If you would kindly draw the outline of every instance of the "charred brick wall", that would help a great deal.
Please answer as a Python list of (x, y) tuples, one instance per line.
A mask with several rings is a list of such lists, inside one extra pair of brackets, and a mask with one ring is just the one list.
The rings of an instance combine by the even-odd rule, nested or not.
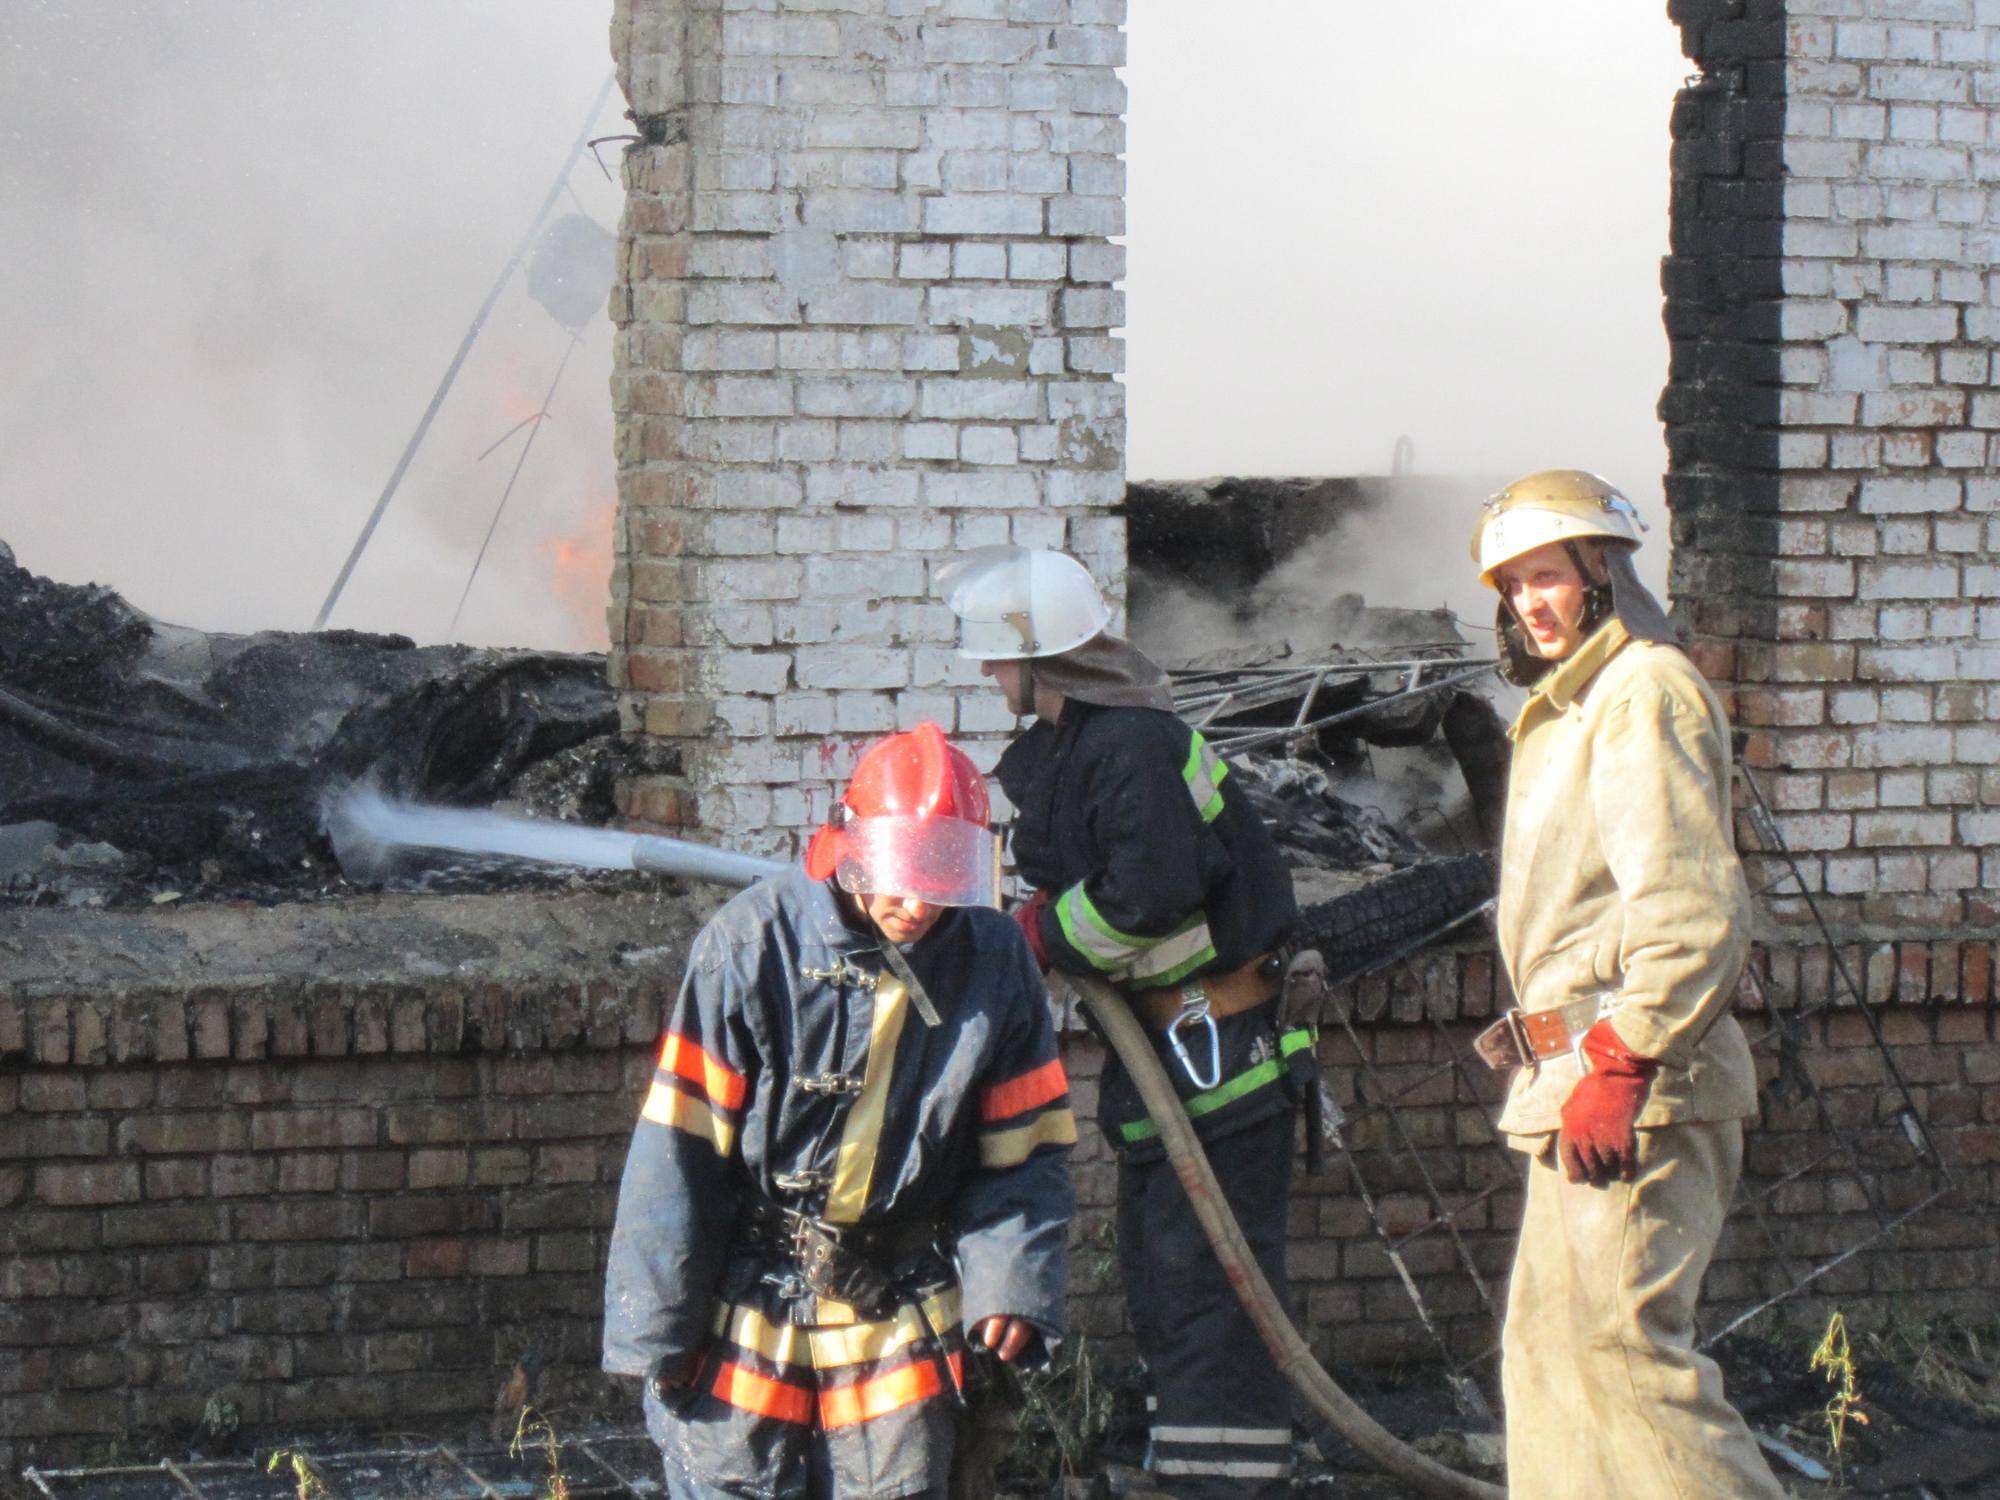
[[(0, 1467), (155, 1456), (184, 1442), (212, 1394), (238, 1406), (247, 1443), (310, 1432), (483, 1428), (513, 1360), (532, 1346), (551, 1360), (539, 1398), (563, 1410), (629, 1413), (630, 1392), (595, 1376), (604, 1259), (619, 1173), (686, 933), (647, 946), (636, 928), (620, 939), (642, 962), (571, 957), (572, 975), (182, 987), (10, 990), (0, 1000)], [(1487, 951), (1440, 950), (1334, 998), (1355, 1027), (1328, 1026), (1321, 1054), (1351, 1115), (1345, 1156), (1296, 1184), (1289, 1263), (1303, 1323), (1321, 1356), (1348, 1367), (1436, 1358), (1356, 1185), (1365, 1182), (1388, 1235), (1421, 1229), (1433, 1210), (1427, 1180), (1452, 1212), (1497, 1187), (1457, 1222), (1469, 1257), (1500, 1296), (1518, 1212), (1514, 1159), (1491, 1139), (1498, 1078), (1436, 1071), (1506, 999)], [(1796, 1308), (1808, 1325), (1831, 1303), (1864, 1328), (1898, 1302), (1917, 1313), (1982, 1310), (2000, 1273), (1990, 1202), (2000, 1159), (2000, 1055), (1993, 1043), (1993, 943), (1943, 943), (1854, 950), (1849, 959), (1894, 980), (1878, 1013), (1902, 1070), (1965, 1185), (1965, 1197), (1836, 1269)], [(1749, 1144), (1749, 1170), (1764, 1181), (1804, 1168), (1774, 1205), (1792, 1255), (1824, 1260), (1852, 1243), (1871, 1222), (1826, 1150), (1812, 1106), (1768, 1103)], [(1088, 1127), (1078, 1157), (1072, 1320), (1104, 1357), (1128, 1353), (1110, 1232), (1116, 1166)], [(1890, 1099), (1884, 1055), (1853, 1010), (1822, 1017), (1801, 1040), (1835, 1117), (1864, 1132)], [(1404, 1246), (1404, 1264), (1460, 1357), (1490, 1345), (1495, 1331), (1448, 1237), (1433, 1234)], [(1709, 1282), (1709, 1323), (1762, 1299), (1795, 1273), (1739, 1212)], [(1788, 954), (1772, 966), (1777, 1003), (1814, 990), (1827, 953)], [(1080, 1035), (1066, 1051), (1080, 1112), (1090, 1114), (1101, 1055)], [(1406, 1089), (1395, 1125), (1360, 1108), (1364, 1057), (1381, 1088)]]
[(1123, 230), (1123, 0), (781, 0), (617, 0), (611, 46), (642, 139), (627, 151), (619, 279), (612, 298), (621, 521), (611, 620), (611, 670), (629, 727), (662, 739), (678, 758), (678, 773), (633, 779), (622, 798), (634, 818), (706, 829), (746, 848), (785, 851), (821, 817), (855, 750), (873, 736), (931, 718), (989, 763), (1012, 720), (952, 649), (953, 621), (929, 590), (933, 563), (968, 547), (1005, 541), (1071, 549), (1123, 597), (1121, 341), (1123, 249), (1107, 239)]
[[(2000, 668), (2000, 528), (1994, 342), (2000, 331), (2000, 240), (1991, 206), (2000, 87), (1991, 66), (2000, 13), (1982, 0), (1796, 0), (1789, 4), (1679, 0), (1671, 7), (1702, 71), (1675, 108), (1673, 252), (1665, 266), (1673, 364), (1662, 408), (1669, 434), (1676, 554), (1673, 586), (1705, 671), (1730, 688), (1745, 761), (1767, 779), (1781, 830), (1839, 934), (1912, 940), (1994, 928), (2000, 911), (1983, 892), (2000, 872), (2000, 734), (1993, 725)], [(1781, 924), (1810, 919), (1794, 888), (1775, 890), (1769, 908)], [(1752, 873), (1765, 884), (1788, 870), (1759, 858)]]
[[(1840, 1150), (1830, 1150), (1829, 1121), (1852, 1141), (1887, 1217), (1913, 1209), (1930, 1179), (1884, 1168), (1904, 1155), (1888, 1119), (1902, 1101), (1898, 1072), (1958, 1183), (1957, 1193), (1818, 1278), (1748, 1330), (1760, 1336), (1812, 1329), (1801, 1359), (1834, 1307), (1859, 1329), (1936, 1313), (1983, 1320), (2000, 1270), (2000, 1230), (1989, 1210), (2000, 1184), (2000, 1050), (1994, 1049), (1996, 944), (1944, 942), (1858, 946), (1840, 955), (1855, 971), (1872, 970), (1879, 1030), (1850, 1006), (1791, 1023), (1792, 1039), (1820, 1097), (1774, 1089), (1780, 1056), (1766, 1035), (1799, 1002), (1824, 994), (1834, 955), (1828, 949), (1784, 947), (1758, 954), (1772, 1008), (1742, 1015), (1758, 1049), (1765, 1099), (1747, 1134), (1744, 1189), (1706, 1284), (1701, 1323), (1710, 1332), (1790, 1289), (1817, 1265), (1861, 1244), (1879, 1222)], [(1490, 949), (1440, 950), (1336, 994), (1319, 1050), (1331, 1088), (1351, 1117), (1325, 1174), (1294, 1179), (1288, 1266), (1296, 1311), (1317, 1355), (1332, 1365), (1430, 1364), (1440, 1358), (1387, 1251), (1392, 1240), (1454, 1360), (1468, 1361), (1493, 1347), (1498, 1332), (1467, 1269), (1469, 1263), (1502, 1306), (1521, 1204), (1518, 1157), (1498, 1142), (1491, 1125), (1505, 1082), (1480, 1066), (1446, 1067), (1512, 998)], [(1116, 1166), (1097, 1133), (1085, 1130), (1077, 1178), (1087, 1220), (1078, 1233), (1072, 1309), (1079, 1330), (1122, 1353), (1127, 1326), (1107, 1236)], [(1068, 1053), (1077, 1097), (1088, 1108), (1102, 1052), (1080, 1039)], [(1748, 1206), (1749, 1194), (1765, 1195), (1770, 1233)], [(1387, 1094), (1397, 1098), (1394, 1119), (1366, 1104)], [(1451, 1217), (1458, 1243), (1433, 1220), (1440, 1209)]]

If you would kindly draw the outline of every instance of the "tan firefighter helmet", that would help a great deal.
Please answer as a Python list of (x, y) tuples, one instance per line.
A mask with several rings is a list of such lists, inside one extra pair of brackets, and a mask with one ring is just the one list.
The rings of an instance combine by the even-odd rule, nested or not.
[[(1551, 469), (1525, 475), (1486, 500), (1471, 550), (1483, 584), (1499, 590), (1493, 573), (1512, 559), (1551, 543), (1563, 543), (1589, 584), (1584, 625), (1592, 631), (1614, 614), (1637, 639), (1670, 644), (1677, 638), (1664, 609), (1638, 577), (1632, 561), (1646, 526), (1629, 500), (1608, 481), (1581, 469)], [(1554, 666), (1530, 646), (1504, 596), (1495, 611), (1503, 678), (1530, 687)], [(1596, 564), (1588, 564), (1577, 543), (1595, 543)]]
[(1634, 506), (1617, 488), (1595, 474), (1575, 469), (1540, 470), (1516, 480), (1486, 500), (1471, 550), (1483, 584), (1495, 588), (1493, 572), (1504, 563), (1538, 547), (1555, 542), (1591, 541), (1618, 544), (1620, 552), (1639, 547), (1644, 526)]

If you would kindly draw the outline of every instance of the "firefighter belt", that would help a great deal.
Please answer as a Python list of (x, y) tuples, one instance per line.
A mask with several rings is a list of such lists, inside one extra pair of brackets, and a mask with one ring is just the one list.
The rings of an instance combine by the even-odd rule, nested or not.
[(750, 1203), (739, 1221), (738, 1241), (745, 1247), (773, 1251), (790, 1262), (803, 1290), (823, 1299), (850, 1304), (866, 1316), (882, 1316), (893, 1310), (899, 1298), (892, 1269), (898, 1261), (933, 1249), (946, 1257), (943, 1226), (935, 1220), (917, 1219), (859, 1226), (834, 1225), (760, 1198)]

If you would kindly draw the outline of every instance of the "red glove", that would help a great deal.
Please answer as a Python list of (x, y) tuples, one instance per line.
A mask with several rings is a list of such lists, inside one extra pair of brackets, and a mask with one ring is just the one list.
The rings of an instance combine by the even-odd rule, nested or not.
[(1038, 888), (1028, 900), (1014, 908), (1012, 916), (1025, 935), (1029, 948), (1041, 971), (1046, 974), (1051, 966), (1040, 924), (1041, 913), (1049, 904), (1048, 891)]
[(1630, 1053), (1608, 1020), (1599, 1020), (1584, 1036), (1580, 1047), (1590, 1066), (1562, 1107), (1559, 1149), (1569, 1181), (1602, 1186), (1615, 1178), (1631, 1182), (1638, 1168), (1635, 1123), (1658, 1067), (1657, 1061)]

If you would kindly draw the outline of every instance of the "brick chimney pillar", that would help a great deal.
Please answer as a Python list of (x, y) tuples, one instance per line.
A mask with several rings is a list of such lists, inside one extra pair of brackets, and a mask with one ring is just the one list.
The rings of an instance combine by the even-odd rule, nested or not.
[(617, 0), (611, 45), (641, 139), (625, 155), (627, 199), (613, 301), (620, 504), (610, 666), (629, 729), (657, 740), (659, 770), (621, 789), (628, 815), (783, 854), (819, 819), (857, 751), (874, 736), (932, 718), (989, 764), (1012, 725), (995, 692), (952, 650), (953, 620), (929, 592), (934, 568), (962, 548), (1000, 542), (1069, 548), (1121, 599), (1124, 572), (1122, 343), (1109, 331), (1122, 323), (1123, 164), (1122, 0)]

